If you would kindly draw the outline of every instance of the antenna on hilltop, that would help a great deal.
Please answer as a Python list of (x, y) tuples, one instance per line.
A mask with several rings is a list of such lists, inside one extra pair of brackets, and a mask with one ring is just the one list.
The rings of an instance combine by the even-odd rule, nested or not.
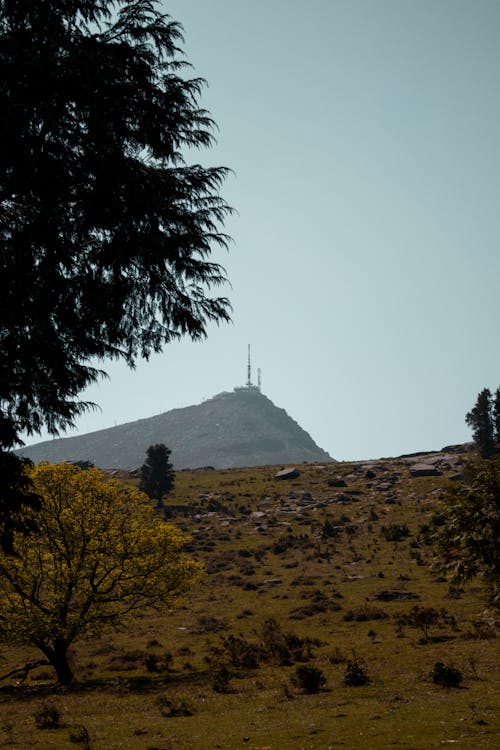
[(250, 347), (250, 343), (248, 346), (248, 354), (247, 375), (247, 387), (251, 387), (252, 386), (251, 377), (251, 362)]
[(261, 390), (261, 370), (262, 369), (258, 368), (258, 384), (257, 386), (260, 393)]

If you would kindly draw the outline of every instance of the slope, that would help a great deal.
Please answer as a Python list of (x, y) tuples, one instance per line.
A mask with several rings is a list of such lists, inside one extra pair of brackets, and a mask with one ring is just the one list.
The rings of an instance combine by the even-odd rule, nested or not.
[(29, 457), (36, 462), (47, 460), (53, 462), (87, 460), (102, 468), (132, 469), (143, 463), (146, 450), (149, 445), (162, 442), (172, 449), (172, 459), (175, 469), (209, 466), (224, 468), (300, 462), (325, 462), (334, 460), (317, 446), (309, 435), (284, 410), (277, 407), (253, 385), (219, 394), (201, 404), (173, 410), (149, 418), (78, 436), (47, 441), (21, 449), (18, 453)]

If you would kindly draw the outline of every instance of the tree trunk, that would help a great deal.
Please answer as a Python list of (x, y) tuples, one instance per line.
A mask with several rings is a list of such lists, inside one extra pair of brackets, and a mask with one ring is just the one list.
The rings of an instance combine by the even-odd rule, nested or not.
[(65, 642), (59, 641), (55, 641), (53, 646), (43, 645), (39, 645), (39, 647), (45, 655), (56, 672), (58, 684), (63, 685), (67, 685), (73, 682), (74, 676), (68, 660), (68, 646)]

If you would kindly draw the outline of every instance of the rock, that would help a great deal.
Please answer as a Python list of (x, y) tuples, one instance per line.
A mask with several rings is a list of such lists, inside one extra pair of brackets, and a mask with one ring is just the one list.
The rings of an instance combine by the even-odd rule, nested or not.
[(371, 469), (367, 469), (365, 472), (365, 475), (364, 475), (366, 479), (373, 479), (376, 477), (376, 473), (372, 470)]
[(449, 479), (453, 481), (459, 481), (463, 480), (464, 476), (464, 474), (462, 473), (454, 473), (449, 476)]
[(336, 501), (343, 504), (348, 504), (353, 502), (357, 500), (359, 498), (355, 497), (354, 498), (351, 494), (345, 493), (339, 493), (336, 497)]
[(276, 473), (274, 478), (278, 480), (289, 480), (297, 478), (300, 476), (300, 472), (297, 468), (293, 467), (294, 468), (284, 469)]
[(441, 471), (430, 464), (420, 463), (411, 465), (409, 469), (411, 477), (418, 477), (441, 476), (443, 472)]
[(340, 477), (336, 477), (328, 479), (328, 486), (333, 487), (346, 487), (347, 485), (345, 481)]

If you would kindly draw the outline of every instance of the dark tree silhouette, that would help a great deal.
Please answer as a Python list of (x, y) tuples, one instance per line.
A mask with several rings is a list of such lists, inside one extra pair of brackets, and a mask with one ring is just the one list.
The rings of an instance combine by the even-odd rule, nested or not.
[(495, 444), (500, 444), (500, 388), (497, 388), (494, 399), (493, 404), (493, 412), (492, 419), (493, 417), (494, 436)]
[(492, 413), (492, 397), (489, 389), (485, 388), (479, 394), (475, 405), (471, 411), (466, 415), (466, 423), (472, 428), (473, 434), (473, 439), (479, 448), (483, 458), (487, 458), (492, 455), (495, 447), (494, 428)]
[(163, 444), (156, 444), (150, 446), (147, 450), (147, 457), (145, 462), (140, 469), (140, 480), (139, 487), (144, 492), (152, 499), (156, 500), (158, 509), (163, 507), (163, 496), (172, 490), (174, 483), (174, 472), (172, 463), (170, 461), (171, 450)]
[[(122, 358), (132, 367), (136, 359), (161, 350), (164, 344), (187, 334), (195, 340), (205, 337), (207, 322), (229, 320), (230, 307), (226, 298), (212, 295), (212, 290), (226, 280), (223, 267), (210, 260), (213, 246), (227, 246), (228, 238), (220, 229), (230, 209), (218, 193), (227, 169), (188, 164), (188, 150), (211, 146), (214, 122), (197, 104), (203, 79), (183, 77), (182, 29), (149, 0), (74, 0), (70, 2), (0, 0), (0, 345), (0, 450), (7, 451), (22, 443), (21, 433), (34, 434), (44, 427), (53, 435), (73, 424), (74, 418), (92, 405), (78, 400), (79, 392), (105, 374), (94, 363), (107, 358)], [(6, 493), (6, 479), (0, 479), (0, 504), (6, 519), (19, 503)], [(13, 483), (21, 481), (22, 465), (11, 465)]]

